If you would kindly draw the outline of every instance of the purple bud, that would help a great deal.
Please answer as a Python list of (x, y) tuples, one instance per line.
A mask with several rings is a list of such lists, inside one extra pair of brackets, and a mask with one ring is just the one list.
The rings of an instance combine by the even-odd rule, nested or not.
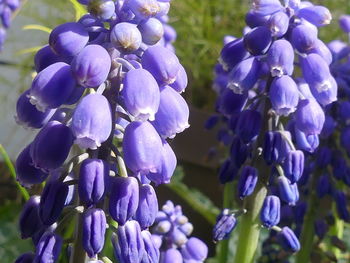
[(64, 162), (68, 156), (70, 149), (73, 144), (74, 137), (69, 127), (57, 121), (49, 121), (36, 136), (30, 147), (30, 153), (34, 166), (43, 170), (52, 170), (57, 168), (61, 166)]
[[(227, 170), (227, 172), (232, 170), (233, 173), (234, 168), (234, 167), (239, 168), (242, 166), (247, 159), (249, 154), (249, 151), (248, 146), (241, 141), (240, 138), (236, 137), (235, 137), (231, 145), (230, 152), (230, 157), (233, 162), (230, 166), (231, 167), (228, 171), (227, 169), (228, 167), (222, 171), (223, 173), (226, 169)], [(231, 175), (233, 178), (233, 174)]]
[(250, 54), (255, 56), (264, 54), (269, 48), (272, 42), (272, 38), (270, 30), (266, 27), (264, 26), (260, 26), (253, 29), (248, 33), (245, 35), (243, 39), (245, 48), (247, 49)]
[(341, 146), (345, 149), (349, 156), (350, 152), (350, 127), (348, 126), (346, 127), (345, 127), (341, 130), (340, 139)]
[(206, 244), (202, 241), (199, 239), (195, 237), (191, 237), (181, 249), (181, 251), (183, 258), (185, 262), (193, 260), (193, 261), (198, 262), (205, 262), (203, 261), (207, 258), (208, 252), (208, 248)]
[[(81, 86), (76, 86), (78, 87), (75, 87), (70, 95), (64, 103), (64, 104), (68, 105), (72, 105), (77, 103), (80, 99), (84, 93), (85, 92), (85, 88)], [(62, 108), (60, 108), (56, 110), (56, 112), (60, 110), (62, 110)]]
[(154, 222), (157, 215), (158, 209), (158, 202), (156, 194), (153, 187), (150, 185), (143, 185), (140, 187), (138, 207), (134, 217), (134, 219), (138, 221), (140, 225), (141, 229), (145, 229), (151, 226)]
[(160, 259), (160, 263), (184, 263), (183, 258), (180, 252), (180, 251), (175, 248), (170, 248), (165, 251), (161, 253)]
[(299, 194), (298, 187), (296, 183), (292, 184), (291, 183), (286, 177), (282, 176), (281, 175), (278, 179), (279, 197), (284, 201), (290, 205), (295, 205), (296, 203), (299, 199)]
[(34, 261), (36, 263), (53, 263), (57, 261), (59, 257), (62, 245), (62, 238), (56, 234), (52, 232), (48, 231), (41, 237), (36, 247), (36, 251)]
[(78, 54), (85, 46), (89, 40), (89, 34), (85, 29), (83, 25), (77, 22), (69, 22), (60, 25), (53, 29), (49, 37), (49, 42), (50, 46), (56, 54), (66, 57), (72, 57)]
[(25, 253), (18, 257), (14, 263), (32, 263), (34, 262), (35, 254), (31, 252), (27, 252), (29, 253)]
[(138, 25), (138, 27), (142, 35), (142, 39), (145, 44), (149, 45), (153, 45), (157, 43), (162, 37), (164, 33), (164, 30), (163, 25), (158, 19), (154, 18), (149, 18), (148, 20), (144, 21)]
[(241, 112), (246, 104), (247, 100), (247, 94), (238, 94), (234, 93), (231, 89), (225, 88), (220, 95), (218, 103), (219, 103), (219, 112), (225, 115), (232, 115), (232, 114)]
[(347, 208), (347, 197), (346, 197), (344, 192), (340, 191), (336, 191), (336, 192), (334, 195), (334, 197), (336, 204), (337, 211), (340, 218), (345, 221), (348, 222), (350, 221), (350, 214)]
[(225, 184), (229, 182), (233, 181), (236, 176), (238, 172), (238, 170), (231, 160), (229, 159), (227, 159), (221, 166), (219, 172), (219, 179), (221, 184)]
[(161, 160), (161, 167), (160, 167), (158, 172), (154, 173), (152, 172), (147, 175), (147, 178), (152, 181), (157, 185), (170, 183), (171, 178), (175, 170), (177, 164), (177, 160), (174, 152), (169, 144), (168, 144), (164, 139), (162, 144), (163, 144), (161, 152), (162, 155)]
[(166, 86), (161, 89), (160, 96), (160, 102), (158, 112), (156, 113), (154, 122), (152, 122), (158, 133), (164, 138), (173, 138), (178, 133), (182, 132), (189, 127), (188, 121), (189, 117), (189, 110), (188, 106), (186, 102), (180, 94), (170, 87)]
[[(246, 13), (245, 20), (246, 24), (251, 28), (254, 28), (259, 26), (263, 26), (267, 24), (271, 16), (272, 15), (263, 15), (258, 13), (251, 9)], [(275, 13), (280, 13), (278, 12), (277, 12)]]
[(180, 64), (180, 68), (176, 77), (176, 81), (169, 85), (170, 86), (176, 91), (180, 93), (184, 92), (186, 87), (187, 87), (188, 83), (188, 79), (187, 74), (184, 67), (181, 65)]
[(126, 73), (123, 83), (123, 88), (121, 92), (125, 106), (126, 110), (131, 114), (137, 119), (144, 120), (151, 119), (149, 120), (154, 120), (159, 107), (160, 101), (160, 93), (158, 85), (156, 81), (153, 77), (147, 70), (143, 69), (135, 69)]
[(298, 202), (298, 203), (295, 207), (294, 211), (295, 223), (298, 224), (302, 225), (304, 221), (304, 217), (306, 213), (307, 209), (307, 203), (302, 201), (300, 202)]
[[(322, 138), (327, 138), (332, 135), (337, 125), (336, 121), (330, 116), (328, 115), (326, 115), (325, 121), (321, 134), (320, 134)], [(349, 106), (349, 110), (350, 112), (350, 108)], [(349, 118), (350, 120), (350, 115)], [(350, 107), (350, 104), (349, 105)]]
[(303, 132), (307, 135), (311, 135), (313, 134), (317, 135), (321, 133), (325, 119), (325, 115), (322, 109), (319, 104), (315, 100), (311, 99), (303, 99), (305, 100), (300, 100), (295, 114), (296, 128)]
[(342, 30), (346, 33), (350, 33), (350, 15), (342, 15), (341, 17), (340, 15), (339, 21), (339, 25)]
[(16, 160), (15, 168), (16, 170), (16, 179), (22, 186), (26, 187), (30, 187), (34, 184), (38, 184), (41, 183), (47, 178), (48, 174), (37, 168), (35, 168), (32, 162), (32, 159), (30, 155), (30, 149), (31, 145), (28, 145), (18, 156)]
[(329, 175), (323, 175), (318, 178), (316, 189), (318, 197), (321, 198), (325, 196), (326, 195), (331, 193), (331, 182), (328, 176)]
[(59, 180), (53, 179), (46, 184), (41, 197), (40, 202), (39, 213), (42, 221), (45, 225), (49, 226), (56, 222), (60, 215), (64, 207), (65, 202), (68, 194), (69, 189), (67, 185)]
[(80, 147), (84, 148), (97, 149), (101, 144), (107, 140), (110, 135), (112, 128), (112, 113), (110, 105), (107, 99), (102, 95), (96, 93), (94, 94), (90, 94), (84, 97), (80, 102), (76, 108), (73, 115), (71, 127), (74, 134), (76, 138), (75, 143), (77, 143)]
[(331, 149), (325, 146), (323, 147), (322, 147), (318, 150), (317, 155), (316, 163), (319, 168), (324, 169), (331, 163), (332, 154)]
[(302, 18), (306, 20), (314, 25), (318, 27), (321, 27), (330, 24), (332, 17), (330, 12), (326, 7), (322, 6), (315, 5), (313, 6), (305, 7), (300, 9), (298, 12), (298, 17)]
[(3, 6), (1, 12), (1, 18), (2, 24), (4, 28), (9, 28), (11, 26), (12, 12), (11, 8), (10, 8), (7, 6)]
[(159, 86), (163, 86), (171, 84), (175, 81), (181, 66), (177, 57), (173, 52), (165, 48), (158, 45), (149, 47), (142, 56), (141, 61), (143, 68), (149, 71), (154, 77), (158, 81)]
[(139, 20), (145, 20), (156, 15), (160, 10), (160, 8), (159, 3), (155, 0), (131, 0), (127, 2), (127, 6), (135, 15)]
[(71, 71), (71, 66), (63, 62), (58, 62), (51, 65), (40, 71), (33, 81), (29, 93), (30, 102), (37, 107), (37, 109), (44, 112), (49, 108), (50, 109), (56, 108), (62, 105), (69, 97), (76, 86), (76, 83)]
[(144, 243), (145, 251), (143, 258), (141, 262), (142, 263), (159, 263), (160, 255), (160, 251), (158, 246), (157, 248), (157, 245), (153, 237), (149, 231), (145, 230), (141, 232), (142, 238)]
[(289, 21), (290, 19), (288, 15), (283, 11), (278, 11), (280, 12), (277, 12), (272, 15), (271, 16), (267, 23), (267, 26), (270, 30), (272, 34), (272, 36), (277, 37), (281, 37), (286, 34), (287, 31), (289, 26)]
[(291, 75), (293, 74), (294, 66), (294, 51), (292, 46), (288, 41), (283, 39), (280, 39), (273, 42), (267, 54), (267, 63), (270, 69), (271, 75), (274, 77), (280, 77), (283, 75)]
[(74, 58), (71, 64), (73, 74), (79, 84), (87, 88), (92, 88), (97, 87), (103, 83), (107, 78), (111, 65), (111, 61), (110, 57), (108, 53), (104, 48), (99, 45), (88, 45)]
[(248, 166), (244, 166), (241, 172), (241, 174), (238, 183), (238, 193), (240, 198), (242, 199), (247, 196), (251, 195), (253, 193), (258, 180), (258, 172), (254, 167)]
[(300, 150), (303, 150), (308, 152), (313, 153), (315, 150), (319, 145), (319, 139), (318, 135), (314, 134), (312, 134), (308, 135), (296, 128), (295, 129), (295, 134), (297, 145)]
[(163, 24), (164, 30), (164, 37), (163, 35), (165, 42), (169, 42), (171, 43), (175, 41), (177, 37), (177, 33), (175, 29), (171, 26), (167, 24)]
[(213, 229), (213, 239), (215, 242), (223, 240), (228, 238), (236, 226), (237, 225), (237, 221), (233, 213), (230, 213), (228, 209), (224, 209), (218, 217), (217, 216), (216, 223)]
[[(265, 135), (265, 139), (263, 151), (263, 155), (265, 160), (268, 165), (270, 165), (276, 162), (282, 162), (286, 157), (290, 150), (290, 147), (288, 143), (284, 138), (281, 132), (267, 132)], [(290, 139), (290, 137), (291, 137), (289, 132), (284, 131), (284, 136), (285, 136)]]
[(134, 216), (137, 210), (139, 203), (139, 187), (137, 179), (133, 177), (126, 177), (128, 178), (120, 177), (113, 178), (109, 203), (109, 210), (111, 217), (121, 225), (124, 225), (130, 218)]
[(114, 14), (115, 16), (115, 5), (114, 1), (110, 0), (94, 0), (96, 1), (91, 1), (88, 6), (88, 12), (94, 16), (102, 20), (107, 20), (113, 17)]
[(37, 232), (39, 231), (43, 224), (42, 223), (39, 215), (39, 211), (40, 197), (38, 196), (32, 196), (26, 203), (22, 209), (19, 220), (19, 227), (21, 234), (21, 238), (24, 239), (31, 237)]
[(282, 77), (274, 79), (271, 85), (270, 89), (269, 94), (273, 109), (275, 110), (278, 115), (282, 115), (287, 116), (291, 113), (295, 111), (299, 101), (299, 94), (298, 89), (296, 84), (292, 78), (288, 76), (282, 76)]
[(86, 14), (77, 21), (82, 24), (88, 32), (89, 36), (89, 42), (90, 44), (95, 43), (100, 43), (100, 40), (105, 38), (105, 32), (101, 32), (103, 27), (103, 23), (101, 20), (90, 14)]
[(223, 47), (219, 60), (220, 62), (223, 66), (226, 71), (230, 70), (234, 67), (240, 62), (244, 60), (249, 57), (249, 52), (245, 49), (244, 45), (243, 38), (240, 38), (228, 43)]
[(278, 238), (283, 248), (288, 251), (295, 252), (299, 251), (300, 249), (300, 244), (298, 239), (295, 235), (293, 231), (288, 227), (283, 227), (281, 232), (278, 233)]
[(260, 215), (260, 219), (264, 227), (270, 228), (276, 225), (280, 222), (280, 206), (281, 208), (280, 200), (277, 196), (271, 195), (270, 195), (265, 198), (261, 211)]
[(312, 48), (313, 48), (318, 38), (317, 37), (317, 29), (314, 28), (306, 25), (300, 24), (293, 29), (291, 37), (291, 42), (296, 49), (301, 53), (305, 53)]
[(106, 186), (108, 185), (109, 173), (109, 164), (105, 161), (97, 159), (88, 159), (83, 161), (80, 167), (80, 171), (78, 181), (78, 186), (79, 196), (81, 201), (88, 206), (92, 204), (96, 204), (103, 199), (105, 192)]
[(327, 223), (323, 220), (319, 219), (315, 221), (314, 226), (315, 232), (319, 239), (323, 239), (328, 231), (329, 228)]
[(261, 128), (262, 122), (261, 114), (257, 111), (253, 110), (245, 110), (241, 112), (239, 117), (237, 126), (236, 131), (237, 134), (244, 143), (248, 143), (252, 140), (253, 140), (257, 137), (259, 133)]
[(36, 72), (39, 72), (51, 65), (57, 62), (62, 62), (63, 60), (64, 59), (54, 53), (49, 45), (45, 45), (45, 46), (36, 52), (34, 59), (34, 63)]
[(238, 94), (242, 94), (252, 88), (257, 81), (259, 76), (259, 66), (260, 66), (258, 61), (255, 57), (251, 57), (251, 58), (246, 59), (237, 64), (230, 72), (229, 75), (229, 81), (227, 86), (228, 88), (233, 90), (234, 92)]
[(343, 156), (342, 153), (333, 153), (332, 155), (332, 159), (331, 163), (333, 170), (333, 171), (332, 175), (338, 180), (342, 180), (344, 177), (344, 175), (347, 171), (347, 162)]
[(132, 220), (126, 222), (126, 224), (122, 226), (118, 226), (117, 233), (112, 235), (112, 241), (116, 258), (118, 259), (120, 263), (130, 263), (141, 262), (145, 252), (145, 247), (144, 242), (142, 236), (140, 227), (137, 221)]
[(89, 257), (94, 257), (98, 253), (102, 251), (104, 244), (105, 240), (106, 224), (106, 218), (105, 214), (103, 210), (98, 208), (93, 208), (84, 212), (82, 226), (83, 224), (82, 238), (84, 250), (86, 251)]
[(161, 167), (162, 159), (162, 141), (157, 132), (152, 125), (148, 122), (132, 122), (126, 127), (124, 135), (123, 144), (124, 159), (126, 164), (129, 169), (135, 173), (147, 174), (150, 172), (155, 173), (159, 172), (159, 167)]
[(257, 13), (261, 15), (267, 15), (272, 14), (281, 10), (283, 7), (280, 2), (279, 0), (253, 0), (252, 7), (253, 10)]
[(142, 37), (140, 32), (136, 25), (126, 22), (116, 24), (111, 31), (110, 35), (111, 43), (119, 50), (125, 52), (131, 52), (137, 50), (140, 46), (142, 42)]
[(324, 42), (318, 39), (315, 43), (314, 47), (307, 52), (307, 54), (309, 54), (313, 53), (317, 54), (323, 58), (328, 65), (329, 65), (332, 63), (333, 57), (331, 52), (327, 46), (326, 46)]
[(294, 151), (290, 151), (287, 156), (283, 164), (283, 168), (285, 176), (293, 183), (298, 182), (298, 181), (301, 177), (303, 173), (304, 167), (304, 155), (302, 151), (298, 150)]

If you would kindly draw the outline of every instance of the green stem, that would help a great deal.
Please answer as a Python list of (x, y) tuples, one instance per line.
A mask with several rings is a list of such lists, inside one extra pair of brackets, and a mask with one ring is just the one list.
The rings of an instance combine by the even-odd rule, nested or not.
[(76, 227), (75, 240), (73, 246), (73, 250), (72, 255), (70, 259), (70, 263), (85, 263), (86, 258), (86, 254), (85, 251), (82, 246), (82, 214), (78, 213), (77, 216), (77, 222)]
[[(342, 239), (344, 230), (344, 221), (341, 219), (339, 217), (336, 210), (336, 205), (337, 204), (333, 203), (333, 214), (335, 215), (334, 220), (335, 220), (334, 225), (331, 226), (329, 233), (330, 236), (335, 236), (340, 239)], [(333, 252), (336, 258), (339, 259), (341, 255), (341, 250), (335, 246), (331, 244), (330, 243), (328, 247), (331, 252)]]
[(247, 213), (241, 216), (239, 220), (239, 224), (240, 226), (238, 234), (239, 238), (237, 242), (238, 243), (234, 261), (236, 263), (253, 263), (255, 254), (257, 250), (261, 226), (259, 215), (262, 205), (267, 193), (267, 189), (265, 185), (259, 182), (253, 195), (247, 198), (246, 205)]

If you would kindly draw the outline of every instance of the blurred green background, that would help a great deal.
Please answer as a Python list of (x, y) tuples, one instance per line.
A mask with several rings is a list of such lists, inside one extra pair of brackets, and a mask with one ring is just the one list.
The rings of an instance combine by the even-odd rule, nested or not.
[[(192, 115), (191, 128), (185, 133), (180, 135), (179, 143), (174, 143), (177, 150), (181, 153), (181, 144), (185, 144), (197, 134), (199, 144), (202, 137), (211, 142), (215, 141), (215, 134), (198, 134), (208, 113), (213, 111), (216, 95), (211, 89), (213, 70), (222, 47), (222, 40), (225, 35), (241, 36), (242, 30), (245, 24), (244, 20), (245, 12), (249, 9), (250, 1), (246, 0), (172, 0), (170, 16), (170, 24), (175, 27), (179, 37), (175, 43), (177, 53), (189, 76), (189, 85), (184, 95), (186, 99), (192, 106)], [(4, 50), (0, 55), (0, 61), (11, 65), (0, 65), (0, 103), (1, 107), (0, 144), (4, 145), (12, 161), (18, 153), (33, 137), (33, 131), (21, 129), (14, 121), (15, 103), (20, 92), (28, 88), (30, 84), (34, 50), (47, 43), (48, 33), (36, 30), (23, 30), (24, 25), (37, 24), (52, 28), (63, 22), (75, 20), (76, 13), (71, 0), (54, 1), (50, 0), (27, 0), (13, 21)], [(206, 150), (202, 149), (197, 151), (200, 161), (193, 160), (189, 158), (180, 158), (181, 167), (173, 184), (169, 187), (160, 187), (159, 192), (162, 201), (170, 198), (183, 205), (185, 212), (195, 224), (195, 235), (209, 242), (211, 234), (209, 230), (216, 211), (215, 205), (220, 208), (222, 189), (217, 181), (217, 162), (209, 164), (205, 161)], [(17, 228), (17, 216), (23, 201), (6, 165), (2, 162), (0, 169), (0, 252), (1, 263), (12, 262), (19, 253), (31, 249), (30, 242), (19, 240)], [(312, 2), (327, 6), (331, 11), (334, 17), (332, 24), (320, 30), (320, 38), (327, 42), (336, 38), (346, 40), (346, 36), (338, 30), (337, 19), (341, 14), (350, 13), (350, 0), (320, 0)], [(202, 209), (209, 209), (213, 212), (205, 218), (200, 213)], [(186, 201), (180, 197), (184, 191), (190, 193)], [(210, 203), (200, 192), (204, 192), (215, 204)], [(187, 189), (182, 180), (191, 188), (201, 190), (197, 191)], [(213, 246), (210, 241), (213, 255)]]

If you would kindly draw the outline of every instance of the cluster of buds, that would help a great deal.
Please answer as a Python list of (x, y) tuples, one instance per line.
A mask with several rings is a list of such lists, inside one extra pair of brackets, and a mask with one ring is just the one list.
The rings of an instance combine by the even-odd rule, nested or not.
[(6, 40), (7, 34), (6, 35), (6, 30), (11, 26), (11, 22), (13, 13), (19, 8), (20, 4), (20, 0), (0, 0), (0, 14), (1, 22), (2, 26), (0, 26), (0, 51), (4, 50), (3, 49), (3, 46)]
[[(218, 95), (216, 106), (217, 114), (211, 117), (206, 124), (208, 129), (220, 123), (221, 127), (217, 138), (229, 148), (230, 156), (222, 165), (219, 174), (220, 182), (224, 184), (237, 179), (237, 199), (244, 199), (249, 196), (251, 201), (261, 203), (260, 212), (261, 225), (273, 230), (274, 235), (286, 251), (295, 252), (301, 248), (292, 224), (281, 228), (276, 225), (281, 223), (288, 225), (282, 221), (284, 208), (297, 205), (299, 200), (299, 187), (304, 181), (304, 165), (306, 157), (317, 149), (322, 131), (326, 120), (325, 113), (330, 104), (337, 100), (337, 82), (331, 72), (332, 54), (328, 47), (318, 38), (318, 28), (329, 24), (332, 18), (328, 9), (305, 1), (290, 0), (283, 3), (278, 0), (256, 0), (246, 15), (247, 26), (241, 39), (230, 36), (225, 37), (219, 61), (215, 68), (215, 78), (213, 87)], [(214, 237), (217, 241), (228, 237), (236, 225), (235, 214), (225, 208), (214, 229)], [(264, 200), (254, 200), (254, 196), (261, 188), (265, 188), (267, 193)], [(241, 205), (250, 213), (250, 206), (237, 200), (237, 205)]]
[[(116, 257), (122, 263), (146, 263), (159, 262), (159, 250), (149, 231), (156, 218), (158, 210), (157, 196), (151, 183), (157, 185), (170, 182), (177, 163), (176, 157), (167, 140), (188, 127), (189, 108), (180, 94), (187, 87), (187, 76), (175, 53), (172, 43), (176, 38), (176, 32), (167, 24), (170, 1), (144, 0), (79, 0), (81, 4), (86, 5), (89, 12), (78, 21), (62, 24), (53, 29), (49, 37), (49, 43), (35, 54), (35, 65), (36, 75), (30, 88), (21, 94), (17, 103), (17, 122), (27, 128), (40, 129), (33, 141), (19, 155), (16, 161), (17, 181), (26, 188), (47, 181), (41, 196), (32, 196), (23, 208), (19, 223), (22, 238), (31, 238), (36, 248), (35, 253), (28, 253), (19, 257), (16, 262), (57, 262), (63, 248), (70, 248), (70, 262), (101, 262), (106, 230), (113, 230), (112, 241)], [(61, 240), (67, 225), (75, 214), (78, 218), (74, 242)], [(84, 152), (66, 162), (74, 144)], [(83, 254), (78, 248), (83, 247)]]

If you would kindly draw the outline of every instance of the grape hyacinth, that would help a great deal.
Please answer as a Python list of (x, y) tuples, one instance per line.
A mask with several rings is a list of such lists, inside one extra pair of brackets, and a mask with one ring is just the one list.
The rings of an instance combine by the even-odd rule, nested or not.
[[(301, 235), (301, 245), (299, 241), (300, 225), (294, 225), (284, 219), (286, 207), (300, 211), (299, 221), (303, 217), (305, 210), (299, 209), (302, 184), (305, 184), (307, 158), (316, 151), (327, 123), (326, 113), (328, 109), (337, 99), (338, 85), (331, 66), (332, 58), (331, 50), (318, 38), (318, 29), (329, 24), (332, 18), (328, 9), (308, 2), (269, 0), (254, 0), (251, 8), (246, 15), (247, 26), (242, 37), (238, 38), (227, 36), (224, 40), (224, 46), (220, 54), (219, 63), (215, 67), (215, 77), (213, 88), (218, 95), (216, 106), (217, 114), (212, 116), (205, 125), (209, 128), (220, 124), (219, 141), (228, 148), (230, 154), (220, 170), (220, 182), (225, 184), (225, 200), (230, 200), (229, 194), (236, 193), (233, 203), (224, 202), (225, 212), (237, 207), (239, 213), (226, 212), (227, 223), (223, 223), (223, 216), (219, 216), (214, 229), (222, 229), (221, 239), (229, 237), (236, 224), (240, 225), (234, 262), (253, 263), (261, 226), (271, 229), (270, 237), (284, 249), (289, 255), (302, 249), (297, 262), (309, 262), (310, 249), (303, 247), (304, 240), (302, 236), (309, 235), (305, 229)], [(216, 230), (213, 238), (218, 239)]]
[(21, 1), (19, 0), (3, 0), (1, 1), (0, 2), (0, 15), (1, 19), (0, 32), (0, 53), (3, 49), (3, 47), (7, 37), (7, 31), (11, 25), (13, 13), (15, 13), (18, 8), (20, 7)]
[[(167, 23), (170, 1), (142, 0), (119, 1), (105, 0), (78, 0), (90, 11), (76, 22), (68, 22), (57, 26), (50, 34), (48, 44), (39, 50), (34, 59), (36, 74), (30, 88), (23, 93), (18, 100), (16, 121), (25, 127), (38, 130), (36, 137), (19, 155), (16, 162), (17, 180), (23, 187), (31, 187), (47, 180), (41, 196), (32, 196), (24, 206), (19, 223), (22, 238), (31, 238), (36, 248), (34, 254), (28, 253), (21, 255), (16, 262), (57, 262), (58, 258), (68, 256), (61, 251), (68, 250), (69, 262), (111, 262), (102, 252), (105, 242), (113, 244), (115, 257), (122, 263), (157, 263), (160, 257), (167, 263), (169, 254), (178, 253), (185, 262), (203, 262), (207, 255), (207, 246), (195, 237), (188, 238), (193, 228), (178, 206), (171, 209), (169, 201), (162, 210), (168, 221), (159, 217), (157, 195), (153, 185), (169, 183), (176, 167), (177, 160), (168, 140), (188, 127), (189, 110), (187, 104), (180, 94), (187, 87), (187, 74), (176, 55), (172, 44), (176, 38), (176, 31)], [(76, 222), (74, 236), (67, 237), (65, 231), (72, 222)], [(158, 229), (160, 237), (154, 238), (149, 229)], [(173, 227), (166, 232), (160, 225), (167, 223)], [(176, 249), (171, 245), (176, 244), (177, 252), (167, 251), (163, 249)], [(79, 147), (81, 154), (71, 157)], [(156, 240), (163, 237), (164, 247)], [(11, 2), (4, 0), (1, 5)]]

